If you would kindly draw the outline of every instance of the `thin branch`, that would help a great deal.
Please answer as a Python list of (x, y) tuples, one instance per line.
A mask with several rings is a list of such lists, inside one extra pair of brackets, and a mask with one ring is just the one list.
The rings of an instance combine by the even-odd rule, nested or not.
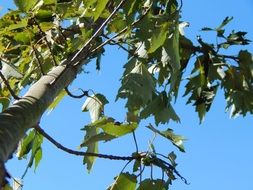
[(139, 59), (139, 57), (136, 53), (130, 52), (132, 51), (128, 49), (115, 40), (110, 38), (111, 37), (109, 37), (105, 35), (103, 35), (104, 38), (112, 40), (110, 41), (112, 42), (108, 42), (108, 44), (115, 45), (119, 46), (121, 48), (130, 55), (138, 59)]
[(136, 152), (139, 152), (137, 140), (136, 136), (134, 131), (132, 132), (133, 136), (136, 149)]
[[(116, 34), (109, 39), (104, 42), (98, 46), (94, 49), (93, 48), (92, 53), (97, 51), (99, 49), (106, 45), (112, 41), (119, 36), (127, 31), (129, 27), (128, 26), (126, 27)], [(139, 19), (134, 22), (130, 25), (132, 27), (141, 21), (148, 13), (151, 8), (151, 6), (150, 6)]]
[[(90, 51), (91, 47), (90, 45), (104, 28), (106, 25), (117, 12), (123, 5), (126, 1), (127, 0), (122, 0), (119, 4), (110, 15), (101, 25), (92, 36), (84, 45), (81, 49), (76, 52), (73, 56), (68, 58), (66, 61), (68, 63), (67, 66), (68, 67), (72, 66), (72, 68), (76, 68), (76, 66), (79, 66), (82, 62), (85, 59), (94, 52)], [(65, 69), (58, 77), (53, 80), (50, 84), (51, 85), (55, 84), (61, 76), (65, 71)]]
[(12, 89), (9, 83), (0, 70), (0, 77), (3, 81), (10, 93), (12, 97), (16, 100), (20, 100), (21, 98), (15, 94), (15, 93)]
[(36, 20), (37, 19), (33, 18), (34, 23), (36, 24), (45, 41), (48, 48), (52, 57), (54, 64), (54, 66), (57, 66), (58, 65), (54, 56), (51, 46), (46, 37), (46, 35), (44, 31), (42, 29), (39, 24)]
[[(124, 4), (127, 0), (122, 0), (119, 4), (109, 16), (102, 24), (92, 36), (84, 45), (73, 57), (71, 60), (72, 61), (73, 61), (82, 53), (84, 49), (90, 45), (100, 33), (108, 23), (111, 19)], [(76, 63), (73, 64), (76, 65)]]
[[(206, 53), (203, 49), (203, 48), (199, 46), (189, 45), (180, 44), (180, 46), (184, 49), (190, 50), (194, 53), (201, 53), (205, 54)], [(237, 56), (227, 55), (215, 53), (214, 55), (212, 54), (214, 56), (221, 58), (230, 59), (235, 60), (233, 61), (237, 61), (240, 59)]]
[[(162, 179), (161, 177), (162, 181), (164, 181), (165, 175), (164, 174), (164, 170), (160, 170), (162, 171)], [(160, 188), (161, 190), (162, 188), (162, 183)]]
[(88, 91), (85, 91), (81, 89), (80, 88), (78, 89), (82, 91), (82, 94), (80, 95), (75, 95), (71, 93), (68, 89), (68, 87), (65, 87), (65, 90), (66, 92), (70, 97), (79, 99), (84, 97), (85, 96), (89, 96), (88, 93)]
[(153, 165), (151, 163), (150, 168), (151, 168), (150, 175), (151, 180), (153, 181)]
[(183, 6), (183, 0), (180, 0), (180, 8), (179, 6), (178, 11), (182, 11), (181, 10)]
[(42, 64), (39, 57), (40, 57), (38, 50), (33, 46), (32, 47), (35, 54), (35, 57), (39, 66), (40, 70), (43, 76), (44, 74), (45, 76), (45, 72), (43, 70)]
[(140, 169), (140, 173), (136, 176), (139, 177), (140, 175), (140, 183), (142, 180), (142, 174), (144, 171), (146, 166), (144, 165), (142, 169), (141, 171)]
[(130, 160), (128, 161), (136, 160), (140, 160), (141, 158), (146, 156), (147, 155), (129, 156), (119, 156), (111, 155), (101, 154), (90, 152), (76, 151), (65, 147), (55, 140), (49, 135), (38, 125), (34, 126), (34, 128), (43, 136), (58, 148), (70, 154), (78, 156), (86, 156), (102, 158), (106, 159), (115, 160)]
[[(111, 42), (108, 43), (112, 45), (117, 45), (118, 46), (133, 56), (137, 56), (131, 52), (126, 48), (118, 42), (116, 40), (112, 39)], [(111, 38), (105, 35), (102, 35), (103, 37), (107, 39), (111, 39)]]

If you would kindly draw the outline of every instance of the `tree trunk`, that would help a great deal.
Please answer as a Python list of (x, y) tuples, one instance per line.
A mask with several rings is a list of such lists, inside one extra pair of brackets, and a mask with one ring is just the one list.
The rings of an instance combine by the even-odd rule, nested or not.
[(62, 90), (72, 82), (75, 78), (78, 70), (73, 67), (67, 67), (68, 61), (65, 61), (62, 65), (55, 67), (46, 75), (41, 77), (35, 84), (31, 86), (27, 93), (21, 99), (17, 101), (10, 107), (0, 114), (0, 188), (2, 184), (3, 186), (5, 175), (4, 164), (12, 155), (16, 148), (18, 143), (24, 136), (27, 130), (39, 123), (41, 117), (48, 107), (54, 100), (60, 92)]

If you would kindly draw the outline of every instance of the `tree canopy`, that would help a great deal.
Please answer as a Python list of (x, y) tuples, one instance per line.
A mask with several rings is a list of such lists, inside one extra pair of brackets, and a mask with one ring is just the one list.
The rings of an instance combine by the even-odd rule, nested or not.
[[(239, 50), (236, 55), (230, 55), (225, 52), (232, 47), (248, 45), (251, 41), (246, 38), (246, 32), (240, 31), (226, 31), (226, 25), (234, 19), (228, 16), (215, 28), (203, 27), (202, 31), (215, 33), (218, 40), (213, 43), (208, 43), (198, 35), (196, 44), (184, 34), (184, 28), (190, 24), (180, 19), (181, 9), (184, 2), (173, 0), (102, 0), (14, 0), (17, 10), (9, 10), (0, 20), (0, 57), (1, 65), (0, 78), (1, 82), (0, 101), (2, 108), (0, 115), (0, 183), (3, 190), (12, 189), (8, 184), (10, 175), (5, 168), (5, 164), (15, 152), (19, 159), (29, 158), (28, 168), (33, 166), (37, 168), (42, 157), (42, 146), (44, 137), (60, 149), (74, 155), (83, 156), (83, 163), (90, 172), (97, 157), (106, 159), (126, 161), (126, 166), (133, 163), (133, 170), (125, 172), (125, 166), (109, 188), (113, 190), (120, 189), (168, 189), (174, 179), (180, 178), (184, 183), (188, 183), (184, 176), (176, 168), (176, 153), (170, 152), (158, 153), (151, 141), (148, 151), (139, 150), (136, 139), (135, 130), (141, 127), (165, 138), (180, 151), (184, 152), (184, 137), (174, 133), (171, 128), (163, 127), (170, 122), (180, 122), (180, 118), (174, 108), (174, 104), (179, 97), (179, 89), (185, 88), (184, 96), (188, 98), (187, 104), (194, 106), (201, 123), (211, 107), (217, 91), (223, 91), (227, 110), (231, 111), (231, 116), (253, 114), (253, 69), (252, 54), (246, 50)], [(77, 77), (83, 74), (87, 74), (85, 67), (89, 64), (96, 64), (96, 69), (101, 70), (101, 58), (106, 51), (105, 46), (117, 46), (128, 55), (128, 61), (122, 65), (124, 69), (121, 79), (121, 85), (115, 100), (124, 100), (126, 111), (125, 121), (119, 121), (104, 112), (104, 105), (114, 103), (108, 101), (105, 94), (93, 92), (91, 84), (90, 89), (79, 89), (82, 94), (76, 94), (67, 88)], [(84, 139), (80, 141), (80, 148), (86, 151), (72, 150), (62, 145), (44, 131), (40, 125), (40, 120), (45, 111), (54, 109), (65, 95), (74, 98), (86, 98), (81, 110), (90, 114), (90, 123), (82, 128), (85, 134)], [(99, 153), (98, 148), (100, 142), (108, 142), (129, 134), (133, 136), (136, 145), (131, 155), (124, 156)], [(156, 180), (151, 177), (143, 179), (143, 175), (148, 167), (158, 167), (164, 175)], [(146, 120), (152, 121), (143, 126)], [(186, 85), (182, 87), (182, 80)]]

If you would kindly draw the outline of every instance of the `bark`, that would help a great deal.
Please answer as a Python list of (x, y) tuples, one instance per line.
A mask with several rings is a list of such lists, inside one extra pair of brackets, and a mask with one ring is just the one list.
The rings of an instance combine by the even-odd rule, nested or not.
[(94, 34), (86, 43), (83, 48), (78, 51), (73, 57), (71, 57), (62, 63), (61, 65), (54, 68), (46, 75), (40, 78), (35, 84), (31, 86), (27, 93), (19, 100), (13, 105), (0, 114), (0, 189), (4, 185), (5, 179), (8, 175), (5, 169), (4, 164), (12, 155), (16, 148), (18, 143), (23, 137), (28, 129), (38, 124), (41, 117), (48, 107), (54, 100), (60, 92), (62, 90), (70, 84), (75, 78), (77, 73), (86, 60), (90, 55), (90, 48), (93, 40), (102, 33), (104, 27), (124, 4), (127, 0), (121, 0), (121, 1), (106, 20), (102, 19), (98, 19), (92, 26)]
[[(57, 95), (67, 86), (75, 79), (77, 73), (77, 69), (73, 67), (67, 67), (68, 60), (61, 65), (53, 68), (51, 72), (44, 76), (39, 79), (35, 84), (31, 86), (27, 93), (21, 99), (17, 101), (10, 107), (0, 114), (0, 179), (0, 188), (2, 184), (3, 185), (6, 172), (5, 173), (4, 164), (12, 155), (16, 148), (18, 143), (23, 137), (28, 129), (29, 129), (35, 125), (39, 122), (41, 117), (48, 107), (54, 100)], [(52, 84), (49, 84), (53, 82), (51, 81), (56, 81)]]

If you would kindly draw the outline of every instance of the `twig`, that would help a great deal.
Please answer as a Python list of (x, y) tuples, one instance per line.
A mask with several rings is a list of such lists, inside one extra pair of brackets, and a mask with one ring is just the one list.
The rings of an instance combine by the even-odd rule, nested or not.
[[(106, 25), (117, 12), (123, 5), (127, 0), (122, 0), (119, 4), (113, 11), (109, 16), (102, 24), (92, 36), (84, 45), (73, 57), (71, 60), (72, 61), (73, 61), (82, 53), (84, 49), (90, 45), (95, 39), (104, 28)], [(76, 65), (76, 63), (73, 64)]]
[(65, 87), (65, 90), (68, 95), (73, 98), (78, 98), (79, 99), (84, 97), (85, 96), (89, 96), (88, 93), (88, 91), (85, 91), (79, 88), (82, 92), (82, 94), (80, 95), (75, 95), (71, 93), (68, 89), (68, 87)]
[(45, 41), (48, 48), (52, 57), (54, 64), (54, 66), (57, 66), (58, 65), (55, 59), (51, 46), (46, 37), (45, 31), (44, 33), (40, 26), (38, 22), (37, 22), (35, 18), (33, 18), (34, 23), (36, 24)]
[(14, 93), (16, 92), (14, 92), (9, 84), (9, 83), (0, 70), (0, 76), (7, 88), (12, 96), (15, 100), (20, 100), (21, 98)]
[[(196, 46), (192, 45), (192, 46), (180, 44), (180, 46), (184, 49), (190, 50), (194, 53), (204, 53), (202, 54), (206, 53), (203, 49), (202, 47), (198, 46)], [(235, 60), (233, 61), (238, 61), (239, 59), (237, 56), (227, 55), (215, 53), (214, 55), (212, 54), (214, 56), (221, 58), (230, 59)]]
[(111, 155), (101, 154), (90, 152), (77, 151), (67, 148), (59, 143), (55, 140), (49, 135), (38, 125), (34, 126), (34, 128), (48, 140), (58, 148), (70, 154), (78, 156), (86, 156), (102, 158), (106, 159), (115, 160), (130, 160), (128, 161), (136, 160), (140, 160), (141, 158), (146, 156), (147, 155), (129, 156), (119, 156)]
[(42, 64), (39, 58), (40, 56), (38, 50), (32, 45), (33, 50), (35, 54), (35, 57), (39, 66), (40, 70), (43, 76), (44, 74), (45, 76), (45, 72), (43, 70)]
[(107, 39), (111, 39), (111, 42), (108, 42), (108, 44), (116, 45), (123, 49), (124, 51), (128, 53), (132, 56), (138, 59), (139, 58), (138, 55), (132, 52), (118, 42), (116, 40), (112, 39), (109, 37), (105, 35), (102, 36)]
[[(113, 36), (112, 37), (101, 44), (94, 49), (93, 48), (92, 53), (97, 51), (97, 50), (101, 48), (112, 41), (119, 36), (127, 31), (129, 27), (127, 26), (118, 33)], [(152, 6), (150, 6), (139, 19), (132, 23), (131, 26), (132, 27), (138, 23), (146, 16), (149, 11), (151, 7)]]
[(151, 168), (150, 175), (151, 180), (153, 181), (153, 165), (151, 163), (150, 168)]
[(138, 145), (135, 133), (134, 131), (132, 132), (133, 136), (136, 149), (136, 152), (139, 152)]
[[(106, 25), (110, 20), (117, 12), (122, 6), (126, 1), (127, 0), (122, 0), (119, 4), (110, 15), (101, 25), (92, 36), (84, 45), (81, 49), (76, 52), (73, 56), (68, 58), (66, 61), (68, 64), (66, 68), (66, 69), (71, 66), (73, 67), (71, 68), (75, 68), (80, 65), (81, 61), (85, 60), (85, 59), (94, 52), (90, 51), (91, 47), (89, 47), (90, 45), (98, 35), (104, 28)], [(66, 70), (63, 70), (59, 76), (52, 81), (50, 82), (50, 86), (51, 85), (55, 84), (58, 80), (63, 74)]]
[(140, 175), (140, 183), (142, 180), (142, 173), (143, 173), (145, 169), (145, 164), (142, 169), (141, 171), (140, 169), (140, 173), (136, 176), (139, 177)]

